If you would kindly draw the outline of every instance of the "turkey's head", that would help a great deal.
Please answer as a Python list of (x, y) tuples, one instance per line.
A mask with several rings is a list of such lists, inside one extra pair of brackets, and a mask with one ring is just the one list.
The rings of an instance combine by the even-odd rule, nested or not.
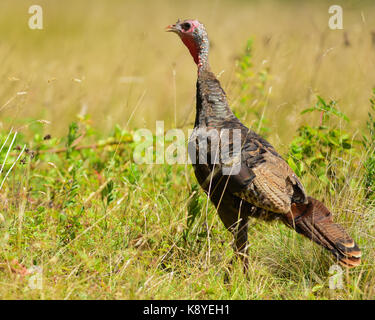
[(167, 31), (176, 33), (189, 50), (196, 64), (201, 65), (207, 63), (207, 60), (209, 44), (207, 34), (203, 24), (196, 20), (192, 20), (188, 19), (183, 21), (178, 20), (175, 24), (167, 26)]

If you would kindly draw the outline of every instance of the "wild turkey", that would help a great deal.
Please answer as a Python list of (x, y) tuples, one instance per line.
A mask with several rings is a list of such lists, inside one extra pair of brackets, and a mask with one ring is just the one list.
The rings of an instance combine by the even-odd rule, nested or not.
[[(267, 141), (243, 125), (228, 106), (226, 95), (215, 75), (211, 72), (208, 61), (209, 43), (206, 31), (202, 23), (196, 20), (178, 20), (176, 24), (168, 26), (166, 30), (176, 33), (189, 50), (198, 68), (198, 77), (196, 85), (196, 115), (194, 131), (189, 142), (189, 151), (197, 180), (215, 206), (220, 217), (226, 228), (234, 234), (236, 249), (247, 267), (248, 217), (253, 216), (268, 219), (281, 218), (285, 224), (332, 252), (343, 265), (353, 267), (360, 264), (361, 251), (355, 243), (340, 225), (333, 223), (330, 211), (320, 201), (307, 196), (303, 186), (290, 167)], [(229, 155), (236, 155), (235, 144), (240, 142), (240, 148), (237, 154), (237, 168), (235, 174), (224, 172), (228, 167), (228, 156), (223, 156), (223, 147), (229, 148)], [(222, 133), (226, 130), (230, 132), (227, 144), (222, 142)], [(206, 134), (212, 129), (219, 134), (210, 136)], [(204, 140), (208, 141), (206, 145), (200, 143)], [(234, 131), (240, 133), (235, 138)], [(219, 156), (215, 156), (216, 150)]]

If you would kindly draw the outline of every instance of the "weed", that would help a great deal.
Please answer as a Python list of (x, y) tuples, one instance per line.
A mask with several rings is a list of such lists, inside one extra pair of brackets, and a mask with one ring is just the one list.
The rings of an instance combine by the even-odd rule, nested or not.
[[(298, 128), (298, 135), (291, 143), (287, 159), (288, 163), (297, 175), (301, 177), (307, 174), (312, 174), (316, 176), (327, 191), (333, 193), (342, 188), (346, 180), (350, 170), (350, 159), (357, 151), (353, 145), (359, 141), (352, 139), (350, 134), (337, 126), (337, 124), (331, 124), (334, 117), (349, 122), (349, 118), (336, 108), (336, 102), (332, 100), (328, 103), (318, 95), (316, 104), (311, 108), (305, 109), (301, 114), (311, 113), (315, 112), (320, 114), (320, 120), (317, 126), (304, 125)], [(349, 166), (344, 164), (349, 162)]]

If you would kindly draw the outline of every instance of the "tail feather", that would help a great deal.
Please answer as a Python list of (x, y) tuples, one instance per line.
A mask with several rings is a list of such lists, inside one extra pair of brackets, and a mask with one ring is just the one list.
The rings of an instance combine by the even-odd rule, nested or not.
[(324, 204), (313, 198), (308, 197), (308, 204), (292, 204), (292, 208), (290, 213), (286, 217), (287, 224), (297, 231), (330, 251), (338, 258), (339, 262), (348, 267), (354, 267), (359, 265), (361, 260), (361, 251), (357, 245), (347, 233), (342, 226), (333, 222), (331, 213), (324, 205)]

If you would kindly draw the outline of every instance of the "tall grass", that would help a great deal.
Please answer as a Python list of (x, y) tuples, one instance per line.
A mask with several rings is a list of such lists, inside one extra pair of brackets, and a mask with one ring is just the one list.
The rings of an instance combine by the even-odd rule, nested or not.
[[(296, 129), (309, 119), (308, 115), (301, 117), (299, 113), (314, 101), (316, 93), (329, 99), (338, 100), (344, 112), (360, 127), (367, 115), (367, 96), (375, 81), (373, 73), (367, 71), (374, 68), (373, 45), (371, 33), (375, 29), (374, 8), (370, 2), (353, 3), (344, 1), (344, 30), (329, 30), (328, 25), (328, 6), (325, 2), (307, 3), (286, 2), (210, 1), (203, 2), (194, 0), (186, 2), (164, 1), (157, 3), (131, 0), (51, 2), (43, 0), (39, 3), (44, 9), (44, 30), (30, 30), (27, 25), (29, 1), (23, 0), (15, 1), (5, 0), (0, 3), (0, 58), (2, 62), (0, 97), (1, 122), (5, 128), (16, 127), (28, 117), (49, 120), (53, 124), (49, 129), (52, 136), (64, 134), (66, 125), (75, 120), (76, 114), (90, 114), (97, 128), (108, 133), (115, 124), (125, 125), (136, 107), (138, 112), (130, 119), (129, 126), (153, 128), (156, 120), (164, 119), (170, 127), (184, 125), (189, 128), (194, 119), (194, 99), (196, 67), (183, 45), (172, 35), (164, 32), (164, 27), (177, 19), (187, 17), (199, 18), (205, 23), (212, 43), (211, 64), (214, 71), (218, 73), (234, 107), (239, 105), (235, 78), (236, 61), (248, 39), (254, 38), (253, 63), (255, 73), (264, 69), (269, 70), (268, 86), (272, 88), (265, 115), (269, 120), (270, 140), (285, 148)], [(350, 46), (344, 45), (344, 31), (350, 40)], [(246, 120), (250, 124), (253, 119), (249, 116)]]
[[(39, 1), (44, 9), (45, 30), (33, 31), (27, 28), (27, 1), (2, 0), (0, 6), (0, 59), (4, 62), (0, 74), (3, 84), (0, 89), (0, 166), (0, 297), (14, 299), (369, 299), (375, 298), (374, 239), (375, 211), (367, 190), (372, 176), (372, 150), (357, 142), (365, 135), (370, 142), (370, 134), (366, 129), (366, 122), (370, 123), (368, 98), (375, 80), (370, 70), (374, 65), (371, 31), (375, 28), (373, 4), (367, 2), (360, 5), (344, 2), (344, 31), (327, 30), (328, 10), (327, 3), (218, 1), (160, 2), (130, 1)], [(176, 38), (164, 33), (163, 28), (178, 18), (197, 17), (206, 24), (212, 44), (211, 64), (221, 81), (235, 110), (244, 122), (266, 136), (284, 156), (297, 157), (289, 150), (313, 141), (315, 149), (301, 152), (294, 161), (306, 164), (300, 178), (308, 190), (332, 209), (335, 220), (344, 226), (363, 250), (362, 266), (343, 273), (344, 287), (340, 290), (329, 289), (330, 266), (336, 263), (329, 253), (276, 221), (272, 223), (255, 220), (250, 221), (249, 273), (245, 275), (239, 262), (234, 258), (232, 237), (224, 228), (215, 210), (197, 185), (190, 165), (138, 165), (131, 160), (136, 144), (131, 135), (137, 127), (154, 128), (155, 120), (165, 119), (165, 126), (191, 128), (194, 117), (194, 97), (196, 70), (188, 54)], [(316, 103), (316, 93), (324, 98), (325, 104), (346, 115), (350, 121), (328, 121), (325, 128), (320, 128), (320, 112), (300, 113)], [(332, 135), (337, 138), (316, 167), (310, 166), (312, 156)], [(36, 289), (29, 285), (36, 269), (42, 274), (43, 286)], [(316, 134), (312, 140), (298, 140), (300, 131)], [(249, 38), (253, 38), (251, 54), (243, 50)], [(349, 143), (355, 152), (345, 152), (342, 142)], [(240, 62), (246, 62), (242, 73), (238, 70)], [(327, 184), (322, 184), (322, 175), (329, 179)]]
[[(2, 221), (0, 227), (0, 272), (2, 276), (1, 298), (104, 299), (315, 299), (373, 299), (375, 280), (373, 241), (374, 237), (374, 207), (366, 201), (364, 178), (367, 152), (349, 154), (344, 159), (340, 153), (331, 153), (330, 161), (337, 162), (338, 168), (348, 173), (343, 183), (341, 176), (328, 176), (332, 181), (332, 193), (320, 181), (320, 177), (311, 170), (301, 176), (304, 184), (333, 211), (335, 221), (341, 223), (361, 247), (363, 254), (362, 265), (343, 274), (344, 288), (333, 290), (329, 288), (331, 266), (337, 263), (330, 254), (277, 221), (272, 223), (251, 219), (249, 230), (249, 271), (245, 276), (240, 262), (234, 257), (232, 237), (222, 224), (214, 208), (194, 181), (192, 167), (184, 165), (138, 165), (133, 162), (131, 155), (136, 145), (131, 138), (133, 132), (116, 127), (105, 140), (100, 141), (100, 133), (95, 133), (85, 119), (81, 118), (78, 122), (69, 126), (66, 137), (58, 138), (42, 137), (43, 125), (37, 127), (25, 160), (13, 167), (10, 177), (4, 185), (1, 196)], [(30, 286), (30, 280), (34, 275), (33, 270), (42, 270), (43, 287), (36, 289)], [(99, 141), (95, 148), (83, 148), (91, 140)], [(127, 137), (124, 144), (112, 144), (120, 137)], [(16, 158), (15, 150), (14, 143), (9, 154)], [(330, 162), (326, 161), (327, 175)], [(26, 138), (20, 137), (19, 144)]]
[[(12, 133), (13, 129), (11, 129), (9, 133), (5, 139), (0, 149), (0, 155), (5, 147), (6, 152), (1, 166), (0, 169), (0, 177), (3, 172), (7, 162), (10, 152), (11, 151), (15, 141), (18, 133), (16, 132)], [(20, 159), (26, 148), (25, 144), (22, 149), (17, 156), (13, 162), (10, 166), (8, 170), (4, 172), (4, 176), (0, 181), (1, 181), (0, 186), (0, 192), (6, 180), (14, 167), (18, 161)], [(7, 147), (7, 143), (10, 137), (12, 137), (10, 142), (8, 146)]]

